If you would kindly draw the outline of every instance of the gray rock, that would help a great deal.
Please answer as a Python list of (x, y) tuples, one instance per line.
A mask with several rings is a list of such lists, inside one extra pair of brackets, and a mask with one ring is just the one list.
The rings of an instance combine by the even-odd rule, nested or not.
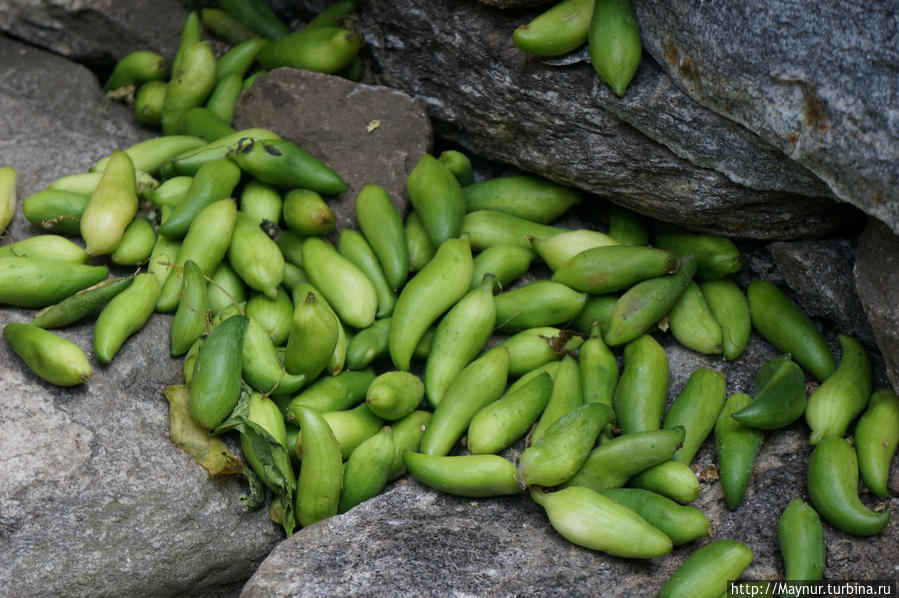
[[(22, 198), (43, 188), (58, 177), (86, 171), (96, 161), (117, 148), (121, 149), (149, 136), (150, 132), (130, 124), (126, 108), (116, 103), (107, 104), (95, 78), (87, 69), (64, 59), (5, 38), (0, 38), (0, 100), (3, 108), (0, 112), (0, 153), (6, 162), (17, 169), (19, 194)], [(60, 152), (64, 149), (71, 153), (61, 160)]]
[[(660, 586), (695, 548), (715, 539), (730, 538), (749, 544), (756, 557), (742, 577), (749, 579), (780, 579), (784, 575), (776, 537), (776, 523), (790, 499), (799, 494), (808, 502), (805, 486), (805, 465), (811, 452), (804, 423), (767, 434), (745, 500), (734, 513), (725, 506), (717, 474), (713, 441), (707, 439), (694, 460), (693, 468), (700, 480), (702, 493), (694, 505), (702, 509), (712, 524), (713, 536), (675, 549), (669, 556), (649, 561), (619, 559), (575, 546), (556, 534), (542, 510), (526, 496), (476, 499), (451, 496), (427, 488), (412, 478), (401, 479), (381, 494), (344, 514), (303, 529), (277, 546), (244, 587), (241, 598), (323, 595), (362, 596), (384, 595), (461, 596), (577, 595), (619, 597), (655, 596)], [(830, 579), (893, 578), (895, 562), (899, 561), (899, 523), (895, 519), (883, 533), (870, 539), (852, 537), (825, 523), (825, 537), (829, 548), (826, 575)], [(668, 335), (661, 335), (672, 374), (668, 400), (679, 394), (691, 372), (700, 367), (714, 368), (726, 374), (728, 394), (753, 391), (753, 381), (759, 366), (778, 353), (754, 334), (745, 354), (732, 364), (683, 349)], [(898, 507), (897, 501), (877, 501), (864, 496), (866, 504)], [(506, 455), (517, 459), (521, 445)]]
[(444, 3), (414, 2), (401, 5), (375, 0), (362, 8), (366, 39), (384, 73), (383, 81), (412, 93), (426, 105), (439, 134), (479, 154), (598, 194), (645, 214), (696, 229), (742, 237), (773, 239), (826, 234), (846, 224), (848, 210), (821, 196), (827, 192), (803, 169), (750, 133), (696, 104), (664, 78), (661, 69), (645, 61), (623, 101), (604, 91), (589, 64), (552, 67), (515, 49), (510, 36), (521, 17), (472, 3), (449, 6)]
[(703, 105), (753, 131), (822, 178), (839, 197), (887, 223), (899, 234), (899, 83), (899, 45), (895, 42), (899, 17), (891, 0), (863, 3), (767, 2), (762, 5), (747, 2), (737, 7), (725, 2), (687, 3), (659, 0), (633, 3), (645, 48), (685, 91)]
[[(14, 354), (6, 342), (0, 343), (0, 549), (2, 594), (13, 596), (220, 596), (233, 594), (284, 533), (262, 512), (244, 513), (238, 500), (244, 489), (239, 479), (213, 480), (185, 453), (171, 444), (168, 435), (168, 407), (161, 388), (180, 380), (180, 363), (167, 355), (171, 316), (154, 315), (142, 331), (127, 341), (111, 365), (102, 367), (92, 358), (93, 378), (84, 388), (60, 389), (42, 381)], [(147, 132), (134, 126), (129, 114), (107, 109), (97, 79), (84, 67), (0, 37), (0, 164), (17, 168), (20, 198), (40, 190), (58, 176), (83, 172), (98, 158), (146, 137)], [(57, 331), (91, 356), (92, 323), (88, 322)], [(31, 311), (1, 307), (0, 325), (31, 320)], [(14, 239), (38, 233), (18, 212), (9, 232)]]
[(872, 218), (859, 241), (854, 272), (856, 290), (869, 320), (875, 332), (877, 343), (886, 362), (888, 375), (894, 389), (899, 388), (899, 303), (899, 238), (884, 224)]
[(0, 4), (0, 30), (16, 38), (84, 63), (109, 66), (128, 53), (141, 49), (156, 51), (171, 59), (178, 47), (182, 23), (186, 13), (181, 3), (176, 0), (147, 0), (123, 2), (112, 0), (53, 0), (38, 2), (27, 0), (9, 0)]
[(405, 190), (406, 177), (424, 153), (429, 150), (432, 142), (430, 121), (421, 104), (402, 92), (384, 87), (360, 84), (335, 76), (287, 68), (281, 68), (261, 77), (240, 97), (235, 112), (234, 127), (238, 129), (253, 127), (267, 128), (296, 143), (331, 167), (343, 178), (349, 190), (337, 196), (326, 198), (337, 216), (337, 228), (355, 228), (355, 199), (363, 185), (371, 183), (385, 187), (398, 209), (404, 214), (408, 203)]
[(529, 7), (545, 5), (548, 3), (547, 0), (479, 0), (484, 4), (502, 9)]
[(874, 334), (866, 318), (853, 284), (852, 273), (855, 260), (855, 244), (848, 239), (829, 239), (816, 241), (770, 243), (767, 247), (777, 266), (778, 274), (794, 292), (796, 301), (810, 316), (829, 321), (838, 331), (851, 336), (871, 347), (876, 347)]

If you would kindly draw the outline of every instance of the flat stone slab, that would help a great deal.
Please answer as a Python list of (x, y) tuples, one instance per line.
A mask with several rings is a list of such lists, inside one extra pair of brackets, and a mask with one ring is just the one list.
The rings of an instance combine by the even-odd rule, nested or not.
[(337, 216), (337, 228), (355, 228), (355, 199), (363, 185), (370, 183), (384, 187), (399, 210), (405, 215), (408, 204), (405, 188), (406, 177), (424, 153), (429, 151), (432, 141), (431, 124), (423, 106), (406, 94), (390, 88), (356, 83), (336, 76), (289, 68), (280, 68), (258, 78), (250, 88), (242, 94), (235, 110), (234, 127), (238, 129), (261, 127), (270, 129), (299, 145), (334, 169), (345, 180), (348, 190), (338, 196), (326, 198)]

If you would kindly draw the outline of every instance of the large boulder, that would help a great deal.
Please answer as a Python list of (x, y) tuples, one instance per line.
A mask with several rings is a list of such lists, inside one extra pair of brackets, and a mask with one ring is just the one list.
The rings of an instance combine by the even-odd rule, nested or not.
[[(211, 480), (192, 458), (169, 442), (168, 407), (161, 388), (180, 380), (180, 363), (167, 355), (171, 316), (154, 315), (143, 330), (127, 341), (111, 365), (101, 366), (92, 358), (93, 378), (83, 387), (62, 390), (41, 380), (15, 355), (7, 343), (0, 342), (0, 559), (0, 593), (11, 596), (215, 596), (233, 593), (284, 534), (264, 512), (244, 513), (239, 498), (245, 489), (239, 479)], [(85, 172), (97, 159), (149, 136), (149, 132), (135, 126), (130, 113), (113, 104), (108, 111), (96, 78), (83, 66), (0, 37), (0, 165), (13, 165), (19, 173), (18, 193), (21, 198), (38, 191), (59, 176)], [(87, 322), (58, 331), (91, 356), (92, 323)], [(15, 240), (39, 233), (18, 211), (8, 234)], [(0, 325), (31, 320), (31, 311), (1, 307)]]
[(899, 54), (896, 42), (895, 2), (888, 0), (860, 3), (819, 3), (808, 0), (750, 3), (705, 2), (701, 4), (666, 0), (633, 3), (645, 48), (686, 93), (703, 105), (754, 132), (823, 179), (840, 199), (851, 203), (888, 224), (894, 233), (899, 233), (899, 118), (894, 107), (899, 103)]
[(362, 6), (365, 37), (382, 71), (382, 81), (411, 93), (428, 107), (438, 133), (479, 154), (601, 195), (640, 212), (696, 229), (742, 237), (770, 239), (823, 235), (853, 223), (851, 211), (829, 200), (829, 191), (814, 176), (756, 135), (701, 106), (671, 82), (659, 67), (646, 58), (623, 100), (608, 92), (582, 56), (553, 65), (522, 53), (512, 44), (511, 31), (525, 19), (521, 13), (507, 13), (472, 1), (450, 4), (418, 1), (399, 4), (376, 0)]
[(18, 39), (61, 55), (98, 67), (107, 67), (128, 53), (141, 49), (156, 51), (171, 59), (178, 47), (182, 23), (186, 12), (181, 3), (176, 0), (147, 0), (123, 2), (112, 0), (53, 0), (37, 2), (30, 0), (8, 0), (0, 3), (0, 30)]
[(878, 345), (886, 361), (888, 374), (894, 389), (899, 388), (899, 303), (899, 238), (884, 224), (872, 218), (859, 240), (858, 252), (854, 270), (856, 289), (866, 314), (874, 329)]

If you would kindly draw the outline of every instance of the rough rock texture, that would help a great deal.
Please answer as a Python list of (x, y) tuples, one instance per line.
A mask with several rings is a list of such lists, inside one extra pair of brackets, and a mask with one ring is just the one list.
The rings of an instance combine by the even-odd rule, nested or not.
[(502, 9), (538, 6), (547, 4), (547, 0), (479, 0), (487, 5)]
[(887, 365), (887, 370), (894, 389), (899, 388), (899, 247), (899, 237), (893, 234), (887, 226), (872, 218), (859, 241), (857, 257), (854, 270), (856, 290), (869, 320), (875, 332), (878, 345)]
[(623, 101), (604, 90), (591, 66), (579, 62), (565, 67), (548, 65), (516, 49), (510, 33), (523, 19), (469, 0), (451, 4), (419, 1), (397, 4), (379, 0), (365, 4), (362, 10), (366, 39), (384, 72), (384, 82), (408, 91), (427, 106), (439, 133), (480, 154), (594, 192), (632, 209), (693, 228), (744, 237), (773, 239), (825, 234), (849, 223), (848, 210), (821, 196), (828, 193), (809, 173), (739, 126), (699, 106), (665, 78), (660, 68), (645, 61)]
[(241, 95), (235, 111), (234, 128), (264, 127), (276, 131), (285, 138), (293, 141), (330, 166), (342, 177), (348, 188), (346, 192), (327, 200), (338, 217), (338, 228), (355, 227), (355, 199), (363, 185), (370, 183), (384, 186), (399, 210), (405, 213), (406, 205), (405, 178), (432, 143), (430, 121), (421, 104), (402, 92), (388, 88), (355, 83), (339, 77), (295, 69), (281, 68), (257, 79), (251, 88)]
[(778, 242), (769, 244), (767, 248), (773, 257), (779, 275), (788, 287), (795, 291), (796, 300), (809, 315), (830, 321), (840, 331), (872, 347), (876, 346), (875, 338), (855, 291), (852, 274), (855, 257), (855, 243), (847, 239), (829, 239), (820, 241)]
[[(649, 561), (619, 559), (573, 545), (559, 536), (550, 526), (541, 508), (524, 495), (510, 498), (462, 498), (433, 491), (411, 478), (398, 482), (381, 495), (342, 515), (302, 530), (277, 546), (245, 586), (241, 598), (323, 595), (509, 596), (534, 595), (633, 597), (655, 596), (659, 587), (703, 540), (675, 549), (671, 555)], [(713, 526), (713, 539), (729, 538), (748, 543), (756, 557), (743, 576), (748, 579), (781, 579), (783, 565), (777, 548), (776, 521), (794, 495), (809, 500), (805, 488), (805, 465), (811, 452), (805, 426), (801, 422), (766, 436), (752, 483), (742, 505), (733, 513), (726, 508), (717, 478), (713, 442), (706, 441), (692, 464), (701, 481), (702, 493), (694, 505), (702, 509)], [(895, 577), (894, 564), (899, 561), (899, 520), (895, 518), (880, 536), (867, 539), (852, 537), (825, 523), (825, 537), (829, 550), (825, 576), (832, 579)], [(727, 375), (728, 393), (753, 391), (753, 381), (759, 365), (778, 354), (755, 334), (743, 358), (729, 364), (682, 349), (667, 335), (661, 335), (672, 373), (669, 396), (672, 400), (685, 385), (690, 372), (701, 366), (719, 370)], [(899, 500), (882, 501), (863, 495), (868, 506), (899, 506)], [(899, 491), (899, 463), (894, 463), (891, 487)], [(519, 445), (510, 456), (521, 454)]]
[[(170, 317), (156, 315), (141, 332), (127, 341), (110, 366), (102, 366), (92, 359), (93, 377), (84, 388), (61, 389), (44, 382), (32, 373), (4, 342), (0, 344), (0, 562), (0, 593), (11, 596), (219, 596), (233, 594), (284, 533), (267, 519), (267, 512), (244, 513), (238, 500), (244, 489), (239, 479), (213, 481), (188, 455), (172, 445), (168, 437), (168, 405), (160, 390), (166, 385), (180, 380), (180, 362), (167, 357)], [(18, 192), (21, 198), (40, 190), (57, 177), (85, 171), (99, 157), (146, 137), (149, 132), (136, 128), (127, 112), (107, 111), (96, 79), (86, 68), (6, 39), (0, 41), (0, 164), (11, 164), (19, 171)], [(91, 355), (91, 322), (59, 331)], [(29, 321), (32, 311), (1, 307), (0, 324)], [(18, 212), (10, 232), (14, 239), (38, 233)]]
[(130, 116), (122, 105), (115, 103), (107, 105), (95, 79), (88, 70), (66, 60), (5, 38), (0, 38), (0, 153), (5, 163), (17, 168), (19, 194), (22, 198), (43, 188), (56, 178), (85, 171), (97, 160), (117, 148), (123, 148), (149, 136), (151, 132), (133, 126), (127, 120)]
[(656, 0), (634, 4), (644, 46), (689, 95), (705, 106), (747, 127), (825, 180), (837, 196), (887, 223), (899, 234), (899, 92), (899, 45), (895, 42), (899, 20), (894, 1), (819, 3), (802, 0), (742, 4), (737, 7), (719, 0), (700, 4)]
[(177, 49), (185, 10), (178, 0), (130, 0), (126, 3), (110, 0), (53, 0), (37, 2), (32, 0), (6, 0), (0, 4), (0, 30), (11, 36), (70, 58), (93, 65), (109, 65), (125, 55), (138, 49), (153, 50), (171, 58)]

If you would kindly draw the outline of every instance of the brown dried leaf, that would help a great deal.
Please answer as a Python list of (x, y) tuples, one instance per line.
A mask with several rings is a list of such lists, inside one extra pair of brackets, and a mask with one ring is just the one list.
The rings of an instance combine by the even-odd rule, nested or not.
[(194, 422), (189, 411), (189, 387), (184, 385), (171, 385), (162, 389), (169, 403), (170, 429), (170, 438), (174, 444), (192, 456), (213, 477), (224, 475), (242, 474), (244, 467), (242, 461), (230, 451), (221, 438), (214, 436)]

